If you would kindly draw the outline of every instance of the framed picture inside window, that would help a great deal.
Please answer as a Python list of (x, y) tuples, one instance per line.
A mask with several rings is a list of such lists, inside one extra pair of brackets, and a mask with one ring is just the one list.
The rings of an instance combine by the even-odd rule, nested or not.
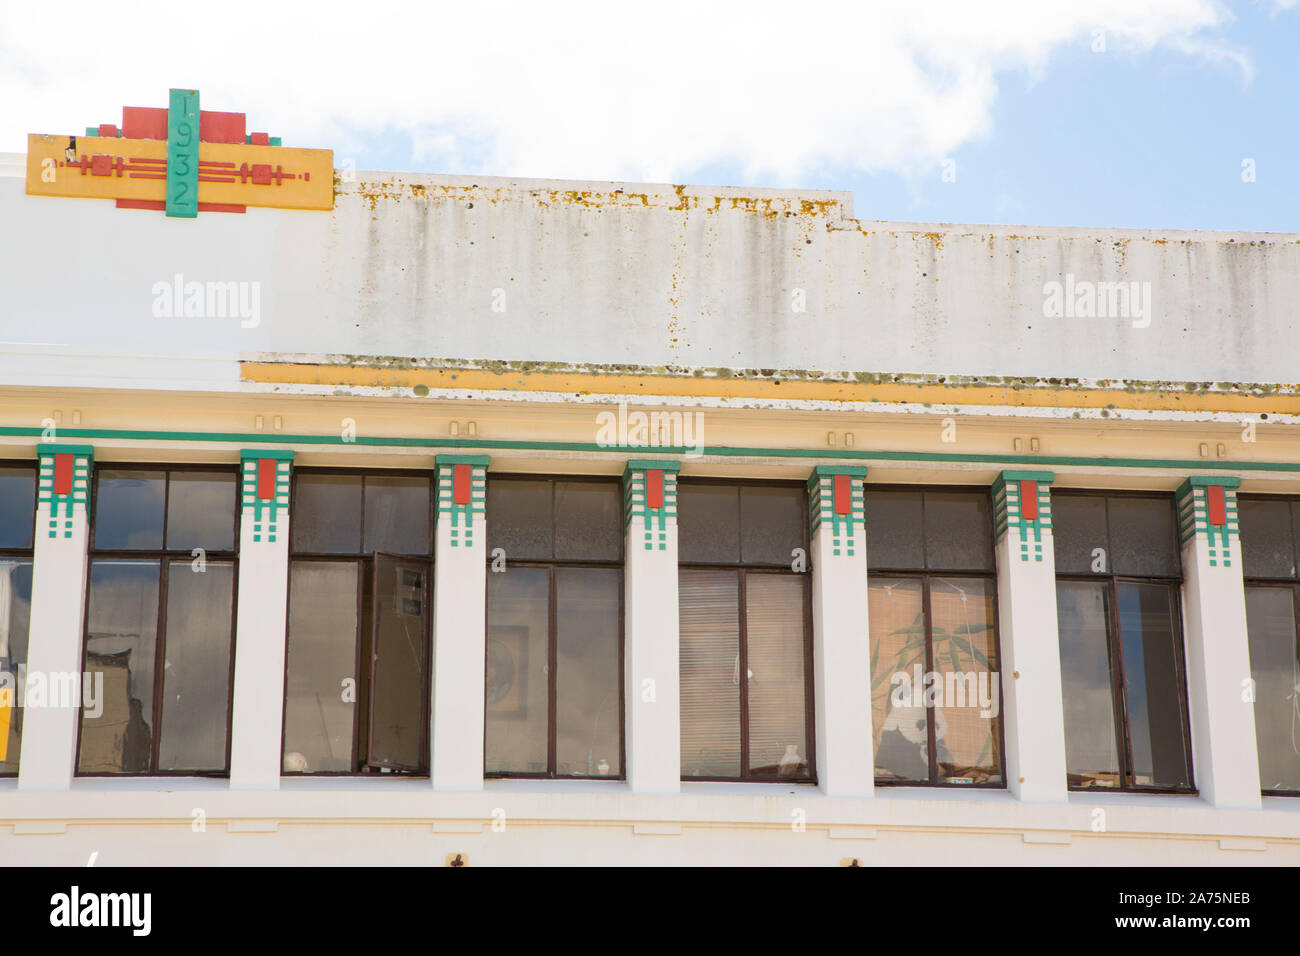
[(525, 626), (501, 626), (488, 627), (486, 647), (486, 711), (489, 718), (505, 720), (522, 720), (527, 718), (527, 678), (528, 672), (529, 628)]

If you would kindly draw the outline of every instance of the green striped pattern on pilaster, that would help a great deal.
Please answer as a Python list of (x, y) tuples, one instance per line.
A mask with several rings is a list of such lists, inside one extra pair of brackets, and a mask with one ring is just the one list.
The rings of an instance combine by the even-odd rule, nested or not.
[[(276, 543), (278, 523), (282, 515), (288, 512), (290, 496), (290, 484), (293, 455), (292, 450), (276, 449), (241, 449), (241, 508), (244, 513), (251, 511), (254, 520), (253, 531), (253, 542)], [(275, 477), (272, 496), (265, 500), (258, 495), (258, 476), (259, 462), (264, 459), (274, 461)]]
[[(1210, 567), (1231, 567), (1233, 543), (1239, 535), (1236, 489), (1240, 483), (1240, 478), (1223, 476), (1192, 476), (1181, 484), (1176, 494), (1179, 526), (1180, 546), (1184, 546), (1197, 534), (1204, 535), (1208, 545), (1208, 559)], [(1223, 487), (1225, 522), (1218, 526), (1210, 524), (1209, 503), (1210, 486)]]
[[(830, 526), (832, 556), (853, 557), (865, 541), (865, 526), (864, 483), (867, 472), (866, 467), (816, 466), (807, 483), (810, 539), (824, 523)], [(849, 478), (849, 509), (847, 513), (837, 513), (835, 507), (834, 486), (837, 475)]]
[[(1043, 532), (1051, 530), (1051, 512), (1050, 485), (1054, 478), (1052, 472), (1003, 471), (994, 482), (991, 489), (995, 518), (995, 542), (999, 542), (1005, 533), (1012, 530), (1018, 535), (1020, 559), (1024, 562), (1043, 562)], [(1035, 487), (1036, 517), (1028, 519), (1022, 498), (1022, 482), (1033, 482)]]
[[(438, 521), (449, 521), (450, 547), (474, 547), (473, 527), (476, 515), (486, 515), (486, 476), (490, 458), (482, 455), (444, 455), (436, 459), (438, 516)], [(468, 503), (456, 504), (454, 492), (454, 472), (457, 465), (469, 466), (470, 470), (470, 499)]]
[[(623, 474), (624, 508), (624, 527), (625, 535), (634, 530), (632, 523), (635, 518), (640, 518), (644, 550), (667, 550), (667, 519), (676, 518), (677, 490), (677, 473), (680, 469), (680, 462), (652, 460), (629, 460)], [(647, 500), (647, 472), (657, 470), (663, 472), (663, 498), (661, 508), (651, 508)]]
[[(48, 538), (57, 538), (62, 530), (64, 538), (72, 538), (75, 508), (80, 507), (84, 513), (88, 506), (90, 477), (93, 465), (93, 447), (88, 445), (42, 444), (38, 446), (38, 504), (49, 504)], [(56, 456), (65, 454), (73, 455), (72, 485), (71, 492), (66, 494), (55, 494), (54, 487), (55, 482)]]

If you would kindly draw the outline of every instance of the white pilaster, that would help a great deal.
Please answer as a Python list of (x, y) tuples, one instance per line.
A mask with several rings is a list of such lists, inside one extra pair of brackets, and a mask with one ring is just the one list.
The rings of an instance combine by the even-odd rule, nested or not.
[(431, 780), (435, 790), (477, 791), (483, 788), (487, 547), (485, 515), (487, 456), (446, 455), (437, 459), (438, 519), (436, 529), (436, 544), (431, 705)]
[(811, 539), (814, 693), (817, 776), (821, 790), (829, 796), (872, 796), (874, 789), (874, 763), (872, 749), (870, 656), (863, 484), (867, 471), (864, 467), (817, 466), (808, 482)]
[(276, 790), (280, 783), (287, 622), (290, 482), (292, 451), (258, 449), (241, 451), (241, 516), (231, 740), (230, 788), (241, 790)]
[[(49, 444), (38, 446), (39, 468), (27, 673), (27, 689), (39, 678), (48, 687), (81, 686), (84, 611), (87, 585), (88, 505), (94, 450), (89, 446)], [(24, 706), (18, 785), (20, 790), (69, 790), (75, 770), (80, 701), (47, 696), (40, 706)], [(77, 675), (74, 684), (65, 675)]]
[(992, 486), (997, 538), (996, 554), (1001, 662), (1000, 666), (1008, 789), (1021, 800), (1033, 802), (1064, 802), (1067, 798), (1067, 770), (1050, 496), (1051, 473), (1004, 471)]
[(1188, 703), (1196, 783), (1201, 797), (1217, 808), (1259, 808), (1262, 804), (1253, 706), (1244, 691), (1251, 674), (1235, 490), (1240, 480), (1232, 477), (1193, 476), (1179, 488), (1178, 501), (1184, 584), (1184, 633)]
[(631, 790), (638, 793), (677, 793), (680, 789), (681, 766), (678, 583), (678, 540), (676, 510), (678, 461), (629, 461), (624, 472), (625, 566), (625, 624), (626, 774)]

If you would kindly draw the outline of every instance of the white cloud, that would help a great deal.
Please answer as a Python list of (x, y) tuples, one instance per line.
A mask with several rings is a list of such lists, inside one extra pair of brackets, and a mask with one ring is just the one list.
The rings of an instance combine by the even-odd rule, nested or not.
[(27, 132), (66, 132), (119, 118), (121, 105), (162, 106), (169, 86), (197, 87), (205, 108), (247, 111), (251, 128), (283, 136), (288, 144), (334, 147), (342, 157), (365, 136), (393, 129), (411, 130), (415, 154), (466, 171), (565, 178), (674, 180), (716, 163), (736, 166), (746, 178), (793, 182), (821, 167), (916, 171), (989, 131), (1000, 71), (1045, 69), (1053, 52), (1070, 43), (1086, 49), (1094, 30), (1106, 30), (1108, 51), (1147, 51), (1159, 45), (1214, 62), (1232, 62), (1249, 77), (1250, 61), (1216, 35), (1232, 15), (1218, 0), (945, 0), (857, 3), (664, 1), (630, 8), (614, 3), (422, 3), (394, 10), (377, 5), (273, 4), (228, 10), (199, 4), (132, 2), (127, 9), (91, 14), (60, 4), (8, 4), (0, 19), (0, 149), (23, 151)]

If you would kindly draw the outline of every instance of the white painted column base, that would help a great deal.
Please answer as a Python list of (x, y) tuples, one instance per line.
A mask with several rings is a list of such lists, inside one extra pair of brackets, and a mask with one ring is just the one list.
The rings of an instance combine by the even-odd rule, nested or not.
[[(88, 446), (44, 445), (39, 447), (38, 503), (36, 515), (28, 654), (18, 784), (20, 790), (69, 790), (75, 772), (80, 706), (84, 612), (87, 591), (88, 503), (94, 451)], [(71, 494), (55, 494), (56, 459), (64, 457), (64, 466), (71, 462), (73, 470)], [(75, 687), (77, 700), (54, 690)], [(38, 680), (45, 691), (38, 699), (35, 692)]]
[(443, 791), (477, 791), (483, 789), (487, 548), (485, 512), (487, 456), (441, 456), (437, 462), (438, 518), (435, 537), (434, 602), (431, 707), (431, 778), (433, 789)]
[(681, 776), (678, 540), (676, 510), (676, 474), (680, 463), (668, 461), (629, 461), (624, 474), (625, 516), (625, 646), (624, 650), (626, 775), (631, 791), (641, 794), (679, 793)]
[[(1248, 691), (1251, 676), (1240, 541), (1237, 531), (1235, 490), (1240, 479), (1196, 476), (1183, 484), (1178, 496), (1182, 540), (1184, 636), (1188, 704), (1196, 784), (1201, 798), (1218, 808), (1258, 808), (1262, 806), (1253, 697)], [(1222, 523), (1214, 523), (1220, 517), (1210, 505), (1210, 495), (1222, 496)]]
[(818, 466), (809, 481), (809, 495), (813, 526), (811, 535), (814, 696), (817, 777), (820, 789), (829, 796), (873, 796), (874, 775), (866, 541), (863, 513), (865, 468)]
[[(1039, 472), (1004, 472), (993, 486), (994, 505), (999, 535), (996, 551), (1001, 664), (1007, 788), (1021, 800), (1035, 802), (1064, 802), (1068, 795), (1062, 683), (1049, 486), (1053, 475)], [(1026, 510), (1021, 491), (1035, 493), (1036, 499)]]
[[(277, 450), (244, 451), (241, 457), (241, 499), (240, 546), (231, 737), (230, 789), (238, 790), (278, 790), (282, 768), (282, 729), (284, 709), (287, 626), (290, 479), (292, 452)], [(258, 477), (260, 468), (275, 475), (267, 499), (259, 496)]]

